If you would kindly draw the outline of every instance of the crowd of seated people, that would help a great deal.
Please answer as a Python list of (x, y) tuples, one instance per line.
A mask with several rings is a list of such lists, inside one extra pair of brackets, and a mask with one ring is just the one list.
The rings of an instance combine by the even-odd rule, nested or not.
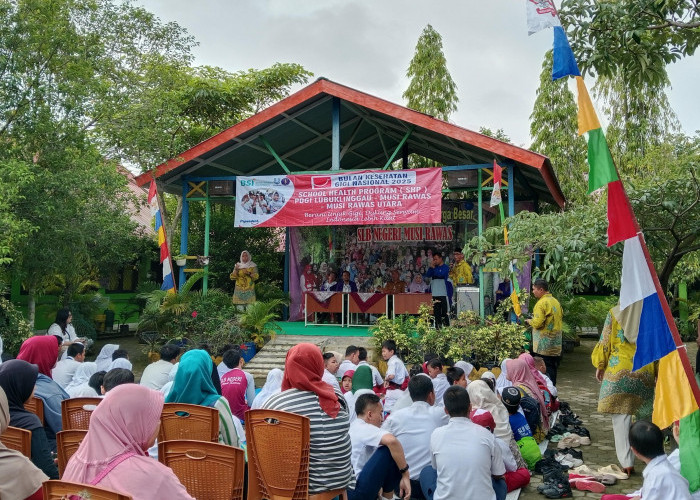
[[(503, 499), (509, 491), (526, 486), (542, 459), (537, 444), (547, 430), (556, 399), (551, 386), (538, 368), (539, 361), (528, 354), (504, 361), (500, 374), (480, 374), (466, 361), (451, 362), (431, 356), (409, 373), (391, 340), (383, 343), (381, 356), (388, 363), (384, 378), (369, 361), (366, 349), (349, 345), (344, 354), (325, 352), (313, 344), (301, 343), (288, 350), (284, 370), (272, 369), (258, 394), (237, 347), (225, 346), (218, 368), (206, 349), (190, 349), (181, 355), (179, 346), (164, 345), (160, 360), (148, 366), (137, 385), (127, 354), (116, 346), (104, 347), (97, 360), (109, 369), (97, 371), (98, 363), (86, 371), (77, 366), (71, 381), (62, 380), (71, 395), (50, 377), (58, 359), (60, 341), (51, 335), (26, 339), (17, 359), (0, 364), (0, 433), (10, 425), (31, 431), (31, 460), (0, 445), (0, 498), (41, 499), (41, 483), (59, 476), (52, 453), (55, 449), (54, 433), (60, 431), (60, 401), (77, 393), (103, 397), (94, 410), (87, 435), (65, 469), (62, 479), (109, 488), (132, 496), (136, 500), (156, 498), (192, 499), (173, 471), (152, 457), (164, 402), (177, 402), (213, 407), (219, 411), (219, 443), (246, 448), (246, 439), (242, 424), (249, 409), (273, 409), (307, 416), (310, 421), (309, 494), (345, 489), (349, 499), (400, 498), (436, 499), (467, 498)], [(663, 456), (663, 437), (653, 423), (634, 426), (629, 436), (638, 457), (657, 470), (641, 490), (646, 496), (669, 484), (677, 498), (690, 498), (687, 482)], [(47, 419), (45, 425), (23, 405), (34, 393), (43, 399), (47, 410), (59, 414), (58, 421)]]

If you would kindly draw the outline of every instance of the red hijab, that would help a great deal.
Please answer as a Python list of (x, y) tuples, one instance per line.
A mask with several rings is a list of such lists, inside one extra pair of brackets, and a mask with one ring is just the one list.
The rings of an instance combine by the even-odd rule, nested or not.
[(286, 357), (284, 373), (281, 390), (295, 389), (312, 392), (318, 396), (321, 409), (332, 418), (336, 418), (340, 409), (340, 405), (337, 395), (332, 387), (322, 380), (324, 369), (323, 357), (318, 346), (308, 343), (300, 343), (289, 350)]
[(55, 366), (58, 355), (58, 339), (52, 335), (41, 335), (31, 337), (22, 343), (17, 359), (23, 360), (38, 366), (39, 372), (51, 378), (51, 369)]

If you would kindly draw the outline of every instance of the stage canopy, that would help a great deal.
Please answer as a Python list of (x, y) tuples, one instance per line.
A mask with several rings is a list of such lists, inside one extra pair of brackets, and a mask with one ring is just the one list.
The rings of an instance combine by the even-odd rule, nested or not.
[(448, 166), (491, 164), (494, 159), (503, 165), (514, 165), (515, 197), (564, 206), (565, 200), (548, 157), (483, 135), (325, 79), (321, 78), (285, 99), (201, 143), (137, 178), (138, 185), (146, 185), (155, 175), (161, 188), (170, 193), (183, 193), (183, 183), (189, 178), (228, 178), (232, 176), (269, 175), (335, 170), (381, 169), (414, 153)]

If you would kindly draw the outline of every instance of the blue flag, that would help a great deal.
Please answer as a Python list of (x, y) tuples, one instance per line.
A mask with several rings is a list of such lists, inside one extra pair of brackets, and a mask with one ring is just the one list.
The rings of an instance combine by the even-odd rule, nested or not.
[(581, 75), (566, 35), (561, 26), (554, 26), (553, 61), (553, 66), (552, 77), (553, 81), (568, 76), (581, 76)]

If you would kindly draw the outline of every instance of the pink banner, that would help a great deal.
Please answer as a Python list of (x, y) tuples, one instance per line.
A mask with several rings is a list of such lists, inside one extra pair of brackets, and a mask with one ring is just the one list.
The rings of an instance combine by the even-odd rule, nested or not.
[(331, 225), (358, 225), (436, 223), (441, 223), (442, 173), (440, 168), (400, 170), (358, 171), (334, 174), (310, 174), (250, 177), (237, 177), (235, 227), (277, 227)]

